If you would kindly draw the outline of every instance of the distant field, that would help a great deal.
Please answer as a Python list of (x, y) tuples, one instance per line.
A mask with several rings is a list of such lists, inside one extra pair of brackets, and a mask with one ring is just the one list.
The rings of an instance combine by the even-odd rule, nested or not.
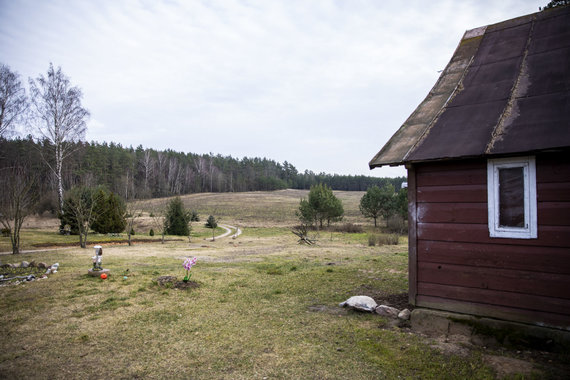
[[(289, 189), (284, 190), (265, 192), (217, 193), (201, 193), (182, 196), (181, 198), (188, 209), (195, 210), (201, 215), (205, 217), (212, 215), (219, 217), (222, 222), (247, 227), (285, 227), (294, 225), (298, 223), (298, 218), (294, 215), (299, 205), (300, 199), (308, 197), (308, 190), (298, 190)], [(334, 191), (334, 193), (343, 203), (345, 214), (344, 222), (361, 223), (367, 223), (367, 221), (361, 214), (358, 207), (361, 198), (365, 192)], [(142, 209), (147, 213), (163, 209), (171, 198), (162, 198), (142, 202)]]

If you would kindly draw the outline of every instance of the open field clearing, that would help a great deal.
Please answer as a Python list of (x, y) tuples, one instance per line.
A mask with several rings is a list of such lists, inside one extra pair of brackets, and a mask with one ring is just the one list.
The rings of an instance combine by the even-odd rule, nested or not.
[[(377, 315), (343, 309), (337, 305), (353, 295), (369, 295), (378, 302), (402, 309), (407, 307), (407, 238), (400, 237), (398, 245), (368, 246), (367, 233), (352, 234), (322, 231), (315, 246), (299, 245), (289, 226), (295, 224), (294, 211), (301, 193), (294, 191), (275, 192), (276, 202), (272, 207), (271, 193), (211, 194), (183, 197), (187, 207), (194, 203), (203, 220), (216, 209), (223, 223), (243, 227), (243, 234), (234, 239), (230, 237), (207, 241), (212, 231), (203, 227), (203, 221), (194, 223), (194, 238), (130, 245), (104, 244), (103, 266), (112, 272), (107, 280), (88, 276), (93, 249), (66, 248), (0, 257), (1, 263), (26, 261), (60, 263), (60, 270), (47, 279), (0, 287), (0, 321), (2, 328), (0, 343), (0, 378), (87, 378), (300, 379), (310, 378), (329, 379), (415, 378), (428, 379), (494, 379), (498, 374), (488, 358), (509, 356), (517, 364), (523, 356), (528, 363), (537, 359), (531, 355), (514, 351), (496, 351), (434, 340), (414, 334), (402, 323)], [(187, 287), (159, 281), (162, 276), (184, 277), (183, 260), (194, 255), (198, 259)], [(372, 224), (357, 216), (359, 194), (340, 195), (351, 221)], [(51, 240), (44, 224), (40, 229), (26, 229), (27, 238)], [(536, 364), (534, 372), (525, 369), (525, 378), (542, 378), (550, 372)], [(147, 201), (143, 214), (151, 212), (150, 205), (164, 200)], [(235, 220), (226, 208), (234, 204)]]
[[(306, 198), (309, 190), (300, 190), (289, 189), (267, 192), (219, 193), (203, 193), (187, 195), (181, 197), (187, 209), (196, 210), (204, 219), (209, 215), (215, 215), (222, 223), (226, 222), (237, 226), (248, 227), (286, 227), (298, 224), (298, 219), (295, 215), (301, 198)], [(366, 192), (333, 191), (335, 195), (343, 202), (345, 213), (344, 222), (359, 223), (370, 223), (360, 214), (358, 206), (361, 198)], [(142, 202), (141, 208), (147, 214), (155, 210), (164, 208), (171, 198), (162, 198)]]

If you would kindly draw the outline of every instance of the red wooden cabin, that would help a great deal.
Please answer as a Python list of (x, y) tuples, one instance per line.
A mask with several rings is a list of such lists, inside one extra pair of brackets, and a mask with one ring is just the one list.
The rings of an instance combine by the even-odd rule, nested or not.
[(566, 6), (467, 31), (460, 42), (451, 60), (426, 98), (369, 164), (371, 168), (387, 165), (406, 165), (408, 172), (409, 222), (409, 302), (416, 306), (570, 330), (570, 7)]

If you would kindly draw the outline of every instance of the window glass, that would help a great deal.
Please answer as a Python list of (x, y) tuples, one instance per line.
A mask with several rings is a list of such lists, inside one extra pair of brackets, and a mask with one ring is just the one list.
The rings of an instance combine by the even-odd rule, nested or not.
[(536, 239), (538, 235), (537, 210), (536, 179), (536, 168), (535, 157), (531, 156), (524, 157), (488, 159), (487, 172), (488, 221), (489, 237), (496, 238)]
[(499, 169), (499, 226), (504, 227), (525, 227), (524, 177), (524, 167), (515, 167), (513, 168), (503, 168)]

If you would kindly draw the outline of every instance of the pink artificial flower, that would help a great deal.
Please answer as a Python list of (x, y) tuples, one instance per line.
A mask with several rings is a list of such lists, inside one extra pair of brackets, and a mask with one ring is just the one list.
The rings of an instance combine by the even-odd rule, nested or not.
[(188, 272), (196, 263), (197, 259), (196, 257), (192, 258), (193, 259), (187, 258), (184, 262), (183, 266)]

